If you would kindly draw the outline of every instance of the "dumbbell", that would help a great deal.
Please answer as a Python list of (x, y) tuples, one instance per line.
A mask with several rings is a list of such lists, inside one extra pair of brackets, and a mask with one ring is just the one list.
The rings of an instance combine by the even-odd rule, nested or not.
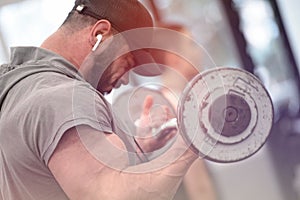
[[(271, 99), (267, 91), (257, 77), (243, 69), (223, 67), (204, 71), (196, 76), (188, 83), (180, 97), (178, 102), (177, 111), (173, 110), (174, 118), (164, 124), (156, 130), (156, 136), (163, 131), (178, 129), (186, 142), (191, 148), (196, 153), (201, 157), (216, 162), (236, 162), (247, 158), (254, 154), (264, 145), (271, 130), (273, 122), (273, 107)], [(132, 90), (117, 101), (113, 106), (122, 106), (118, 109), (126, 108), (133, 112), (125, 116), (127, 125), (131, 125), (134, 130), (133, 122), (139, 117), (141, 111), (137, 111), (141, 108), (143, 96), (148, 95), (154, 96), (154, 105), (167, 105), (172, 108), (170, 102), (157, 91), (141, 87)]]

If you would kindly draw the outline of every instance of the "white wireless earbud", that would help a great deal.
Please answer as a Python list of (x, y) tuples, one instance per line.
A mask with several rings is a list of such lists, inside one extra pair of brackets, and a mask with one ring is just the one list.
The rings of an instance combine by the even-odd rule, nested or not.
[(99, 34), (96, 36), (97, 40), (96, 44), (93, 46), (92, 51), (95, 51), (98, 47), (102, 40), (102, 37), (104, 37), (100, 34)]

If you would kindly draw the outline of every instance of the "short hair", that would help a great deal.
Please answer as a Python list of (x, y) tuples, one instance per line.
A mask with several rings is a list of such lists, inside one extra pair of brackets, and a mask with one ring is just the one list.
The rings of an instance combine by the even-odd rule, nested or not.
[[(65, 20), (61, 26), (61, 27), (65, 27), (70, 33), (73, 33), (81, 30), (89, 26), (92, 26), (99, 20), (95, 18), (88, 15), (83, 15), (74, 10), (70, 12)], [(117, 33), (116, 29), (111, 24), (112, 28), (112, 32), (115, 34)]]
[(75, 11), (71, 11), (68, 15), (67, 17), (61, 26), (66, 28), (70, 31), (72, 32), (76, 32), (82, 29), (92, 25), (96, 23), (98, 20), (92, 17), (86, 15), (82, 15), (78, 13)]

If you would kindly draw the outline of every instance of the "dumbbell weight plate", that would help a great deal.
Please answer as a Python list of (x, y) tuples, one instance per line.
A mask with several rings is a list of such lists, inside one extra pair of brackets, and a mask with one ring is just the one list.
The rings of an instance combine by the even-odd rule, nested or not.
[(264, 144), (271, 129), (273, 121), (273, 106), (269, 95), (258, 79), (253, 75), (243, 70), (235, 68), (217, 68), (203, 72), (196, 76), (188, 85), (185, 89), (179, 102), (178, 111), (178, 126), (185, 140), (200, 156), (213, 161), (220, 162), (235, 162), (246, 158), (252, 155), (260, 149)]

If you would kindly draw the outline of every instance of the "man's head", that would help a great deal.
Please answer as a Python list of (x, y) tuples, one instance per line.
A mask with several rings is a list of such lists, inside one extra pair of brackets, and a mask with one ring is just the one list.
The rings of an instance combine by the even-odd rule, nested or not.
[(153, 27), (153, 22), (151, 16), (147, 10), (139, 1), (135, 0), (76, 0), (73, 10), (81, 14), (89, 16), (99, 20), (104, 19), (108, 20), (117, 31), (120, 32), (137, 28), (148, 27)]
[(121, 32), (138, 28), (153, 27), (153, 21), (151, 16), (147, 9), (137, 0), (76, 0), (74, 6), (72, 10), (69, 14), (63, 25), (72, 31), (78, 31), (88, 26), (92, 26), (99, 20), (106, 20), (110, 22), (112, 29), (114, 33)]
[[(77, 67), (80, 67), (85, 57), (89, 55), (97, 42), (97, 35), (101, 34), (102, 40), (100, 46), (109, 38), (116, 34), (140, 28), (153, 27), (153, 21), (151, 15), (143, 5), (137, 0), (76, 0), (73, 8), (69, 15), (63, 24), (62, 29), (69, 34), (81, 42), (80, 47), (75, 50), (79, 53), (76, 54), (82, 58), (77, 59)], [(132, 56), (123, 56), (119, 59), (130, 58)], [(118, 67), (116, 63), (122, 63), (118, 61), (113, 65), (117, 69)], [(136, 61), (136, 56), (134, 56), (134, 60)], [(132, 63), (132, 61), (127, 61), (128, 63)], [(121, 45), (119, 48), (123, 48)], [(102, 73), (103, 75), (108, 73)], [(116, 80), (112, 81), (116, 83)]]

